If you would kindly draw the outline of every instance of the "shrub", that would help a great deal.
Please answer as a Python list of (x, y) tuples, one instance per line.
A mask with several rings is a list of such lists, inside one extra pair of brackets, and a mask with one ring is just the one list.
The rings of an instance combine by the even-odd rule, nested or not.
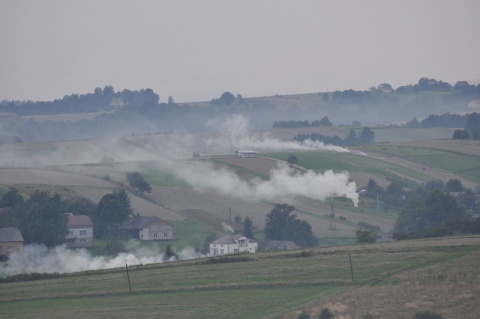
[(411, 318), (414, 319), (441, 319), (443, 318), (441, 314), (434, 312), (426, 310), (427, 311), (419, 311)]
[(297, 318), (300, 319), (309, 319), (310, 317), (309, 315), (303, 312), (299, 314)]
[(322, 308), (318, 318), (321, 319), (333, 319), (334, 317), (333, 313), (327, 308)]
[(372, 230), (357, 229), (356, 232), (356, 242), (359, 243), (369, 243), (376, 242), (377, 238), (377, 234)]

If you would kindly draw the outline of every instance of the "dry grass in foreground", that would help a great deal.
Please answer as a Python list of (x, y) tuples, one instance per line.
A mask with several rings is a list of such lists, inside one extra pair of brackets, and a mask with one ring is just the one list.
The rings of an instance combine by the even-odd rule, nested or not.
[[(480, 259), (480, 251), (476, 250), (464, 256), (398, 274), (375, 285), (366, 285), (353, 289), (341, 294), (330, 296), (309, 306), (281, 317), (282, 319), (295, 318), (302, 312), (310, 315), (310, 318), (317, 318), (322, 308), (327, 308), (334, 313), (336, 319), (345, 319), (364, 318), (367, 313), (373, 318), (411, 319), (416, 312), (428, 310), (439, 313), (446, 319), (450, 318), (477, 319), (480, 313), (480, 275), (479, 271)], [(453, 238), (450, 247), (447, 243), (448, 239), (434, 239), (423, 241), (413, 241), (407, 244), (410, 248), (423, 247), (432, 247), (435, 243), (445, 245), (439, 250), (461, 250), (464, 245), (474, 244), (477, 238)]]

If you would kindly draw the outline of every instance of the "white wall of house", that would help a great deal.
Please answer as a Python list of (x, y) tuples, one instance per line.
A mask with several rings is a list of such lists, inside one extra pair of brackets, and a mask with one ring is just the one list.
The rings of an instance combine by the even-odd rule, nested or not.
[(67, 246), (71, 247), (88, 246), (93, 245), (93, 228), (85, 226), (80, 226), (76, 227), (68, 227), (67, 236), (65, 237)]
[(210, 244), (210, 255), (214, 256), (221, 255), (240, 253), (244, 252), (255, 253), (258, 247), (258, 242), (250, 242), (247, 237), (246, 239), (241, 239), (234, 243), (226, 244)]
[(171, 226), (161, 225), (153, 225), (139, 231), (139, 236), (140, 240), (168, 240), (173, 239), (173, 229)]

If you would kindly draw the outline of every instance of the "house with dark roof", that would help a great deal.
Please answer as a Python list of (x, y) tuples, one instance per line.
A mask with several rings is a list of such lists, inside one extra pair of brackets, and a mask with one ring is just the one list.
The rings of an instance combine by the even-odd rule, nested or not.
[(254, 240), (239, 234), (228, 234), (210, 243), (210, 255), (213, 256), (231, 254), (240, 253), (244, 252), (255, 253), (258, 247), (258, 243)]
[(126, 238), (136, 238), (142, 240), (170, 240), (174, 238), (173, 226), (167, 222), (157, 217), (138, 216), (126, 223), (120, 227), (120, 236)]
[(75, 215), (70, 213), (66, 215), (68, 219), (67, 226), (68, 230), (65, 239), (66, 246), (70, 248), (81, 247), (86, 247), (93, 246), (94, 241), (93, 230), (93, 224), (91, 220), (88, 216), (84, 215)]
[(17, 228), (13, 227), (4, 227), (0, 229), (0, 260), (6, 259), (9, 256), (14, 253), (23, 253), (23, 246), (24, 240), (21, 234)]

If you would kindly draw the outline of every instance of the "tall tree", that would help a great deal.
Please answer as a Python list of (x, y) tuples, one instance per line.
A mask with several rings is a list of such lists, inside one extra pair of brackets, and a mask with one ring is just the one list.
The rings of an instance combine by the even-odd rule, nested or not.
[(248, 238), (253, 239), (254, 237), (253, 230), (253, 226), (252, 222), (248, 216), (247, 216), (244, 221), (243, 226), (243, 235)]
[(445, 192), (439, 190), (435, 190), (428, 195), (426, 199), (416, 198), (411, 200), (404, 209), (402, 209), (398, 217), (394, 230), (394, 238), (399, 239), (416, 238), (440, 236), (454, 233), (459, 230), (462, 221), (466, 220), (467, 214), (463, 206), (459, 205), (455, 197)]
[(480, 122), (480, 113), (471, 113), (467, 118), (465, 126), (465, 130), (467, 131), (469, 135), (472, 139), (476, 140), (479, 138)]
[(129, 219), (129, 217), (133, 215), (133, 208), (132, 210), (129, 196), (124, 189), (116, 189), (112, 193), (104, 195), (101, 199), (97, 207), (96, 218), (95, 218), (101, 230), (106, 232), (108, 245), (115, 249), (118, 236), (119, 227)]
[(230, 105), (235, 100), (235, 96), (231, 93), (227, 91), (221, 95), (220, 99), (223, 104)]
[(145, 180), (142, 175), (138, 172), (127, 172), (126, 177), (127, 180), (130, 186), (131, 187), (135, 190), (142, 194), (145, 192), (150, 193), (152, 189), (149, 183), (145, 181)]
[(265, 224), (265, 240), (280, 240), (284, 239), (285, 234), (286, 230), (289, 220), (293, 219), (297, 215), (290, 216), (291, 212), (296, 208), (294, 206), (286, 204), (276, 204), (273, 208), (270, 213), (266, 215)]
[(356, 131), (352, 128), (351, 128), (346, 139), (345, 140), (345, 144), (354, 145), (358, 143), (358, 137)]
[(39, 243), (44, 244), (49, 248), (64, 242), (67, 229), (67, 218), (65, 214), (64, 206), (58, 194), (51, 196), (45, 191), (35, 191), (26, 202), (25, 209), (20, 212), (19, 221), (19, 227), (26, 243)]
[(366, 144), (373, 143), (375, 138), (375, 134), (374, 133), (369, 127), (365, 127), (360, 133), (358, 137), (359, 143), (362, 144)]
[(318, 242), (313, 233), (310, 225), (308, 222), (299, 220), (296, 218), (296, 214), (290, 215), (295, 208), (294, 206), (286, 204), (276, 204), (269, 214), (266, 215), (265, 232), (265, 240), (287, 240), (294, 241), (298, 246), (305, 247), (315, 246)]
[(7, 193), (0, 198), (0, 207), (9, 207), (14, 209), (23, 205), (24, 204), (24, 200), (22, 196), (16, 188), (12, 187), (11, 187)]

